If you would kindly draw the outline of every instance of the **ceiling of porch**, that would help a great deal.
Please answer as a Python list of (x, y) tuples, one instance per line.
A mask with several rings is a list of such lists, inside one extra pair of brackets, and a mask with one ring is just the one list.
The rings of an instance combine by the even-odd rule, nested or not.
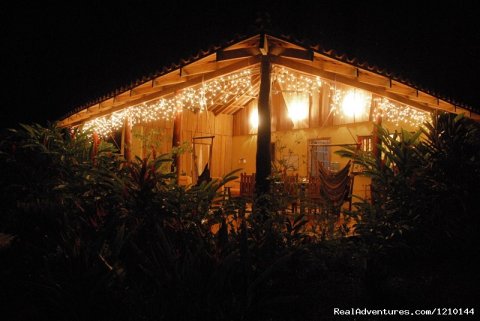
[(74, 126), (97, 119), (111, 122), (114, 114), (125, 114), (129, 109), (134, 117), (148, 117), (148, 108), (163, 112), (164, 117), (169, 117), (181, 107), (195, 111), (208, 109), (215, 114), (234, 114), (258, 96), (260, 77), (259, 67), (262, 56), (268, 55), (273, 65), (283, 67), (311, 77), (320, 77), (325, 80), (337, 82), (373, 93), (397, 102), (427, 111), (440, 110), (459, 113), (463, 112), (473, 118), (480, 119), (479, 115), (446, 100), (420, 90), (384, 72), (373, 67), (323, 49), (318, 46), (305, 46), (296, 42), (269, 35), (257, 35), (231, 42), (222, 47), (217, 46), (201, 52), (196, 56), (165, 69), (158, 75), (146, 81), (141, 81), (127, 90), (121, 91), (87, 106), (76, 109), (59, 122), (60, 126)]

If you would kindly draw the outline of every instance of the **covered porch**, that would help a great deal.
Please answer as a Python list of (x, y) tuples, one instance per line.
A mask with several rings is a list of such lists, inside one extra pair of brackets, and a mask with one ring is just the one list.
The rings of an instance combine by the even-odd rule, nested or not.
[[(166, 69), (156, 76), (73, 113), (61, 121), (61, 126), (80, 126), (94, 131), (99, 137), (115, 142), (126, 159), (175, 151), (178, 156), (174, 162), (180, 185), (195, 185), (203, 172), (215, 179), (240, 167), (242, 173), (241, 178), (227, 186), (230, 195), (250, 197), (254, 193), (265, 193), (271, 186), (272, 177), (277, 176), (287, 184), (292, 183), (287, 189), (298, 191), (305, 187), (305, 197), (315, 198), (322, 183), (315, 183), (323, 169), (332, 175), (344, 169), (348, 162), (334, 152), (348, 146), (367, 152), (374, 152), (375, 140), (375, 123), (380, 123), (390, 129), (417, 128), (430, 117), (430, 113), (438, 110), (465, 114), (478, 120), (479, 115), (417, 89), (374, 68), (315, 46), (305, 46), (293, 40), (264, 34), (260, 34), (202, 52), (197, 56)], [(359, 174), (359, 169), (350, 165), (349, 174), (352, 179), (348, 193), (369, 199), (369, 180)]]

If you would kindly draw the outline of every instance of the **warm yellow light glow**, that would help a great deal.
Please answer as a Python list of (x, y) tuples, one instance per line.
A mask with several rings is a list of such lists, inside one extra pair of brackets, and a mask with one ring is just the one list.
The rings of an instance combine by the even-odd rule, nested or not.
[[(88, 120), (83, 125), (84, 130), (93, 130), (101, 137), (108, 137), (112, 132), (121, 130), (127, 120), (131, 126), (141, 123), (146, 123), (162, 119), (168, 121), (172, 121), (178, 113), (187, 110), (195, 112), (203, 112), (219, 104), (230, 104), (240, 97), (246, 96), (256, 98), (255, 87), (252, 82), (252, 78), (256, 73), (257, 69), (247, 69), (210, 80), (151, 101), (127, 107), (109, 114)], [(340, 113), (347, 117), (360, 117), (369, 115), (372, 101), (372, 94), (362, 90), (342, 85), (339, 89), (334, 82), (315, 76), (306, 75), (281, 67), (274, 67), (272, 78), (278, 83), (281, 92), (283, 92), (288, 111), (288, 116), (294, 123), (295, 128), (302, 128), (303, 123), (298, 122), (308, 119), (310, 99), (321, 92), (322, 88), (329, 89), (330, 112), (334, 117)], [(381, 117), (397, 125), (406, 124), (413, 126), (420, 126), (425, 122), (431, 120), (431, 115), (427, 112), (379, 97), (373, 99), (375, 107), (372, 111), (372, 120)], [(257, 108), (253, 107), (250, 111), (249, 122), (253, 133), (258, 128), (259, 120)]]
[(306, 119), (308, 116), (309, 108), (309, 99), (308, 95), (303, 94), (303, 95), (298, 94), (300, 95), (295, 95), (290, 102), (287, 103), (288, 111), (288, 115), (292, 121), (300, 121)]
[(255, 108), (254, 110), (253, 108), (250, 114), (249, 121), (252, 128), (254, 129), (258, 128), (259, 120), (258, 114), (258, 110)]
[(394, 123), (397, 126), (404, 124), (414, 127), (422, 126), (426, 122), (431, 122), (431, 114), (427, 112), (414, 108), (410, 106), (394, 102), (386, 98), (377, 98), (373, 100), (376, 102), (376, 107), (373, 114), (373, 118), (376, 119), (380, 117), (387, 121)]
[(252, 70), (249, 69), (221, 77), (205, 82), (199, 85), (182, 90), (171, 96), (161, 98), (154, 102), (142, 103), (138, 105), (131, 106), (111, 114), (95, 118), (86, 122), (83, 127), (84, 130), (94, 130), (100, 137), (107, 137), (113, 132), (121, 128), (127, 119), (132, 126), (139, 123), (146, 123), (162, 119), (169, 121), (173, 119), (177, 113), (183, 110), (190, 110), (196, 112), (203, 112), (215, 104), (215, 99), (225, 103), (234, 97), (239, 97), (246, 94), (253, 95), (253, 89), (251, 81), (252, 75)]
[(370, 97), (366, 95), (362, 92), (358, 90), (352, 90), (347, 92), (343, 99), (342, 104), (342, 110), (345, 116), (350, 117), (360, 116), (360, 115), (364, 114), (370, 101)]
[(274, 68), (274, 79), (283, 87), (283, 91), (288, 92), (302, 93), (306, 93), (311, 94), (315, 92), (319, 92), (322, 86), (322, 80), (317, 76), (309, 76), (300, 74), (286, 69), (287, 68)]

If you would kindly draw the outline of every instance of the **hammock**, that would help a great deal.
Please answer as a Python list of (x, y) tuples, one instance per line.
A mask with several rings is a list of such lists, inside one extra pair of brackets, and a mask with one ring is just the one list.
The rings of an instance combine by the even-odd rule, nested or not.
[(319, 167), (319, 176), (321, 181), (320, 188), (321, 194), (329, 200), (335, 205), (341, 205), (347, 198), (349, 194), (352, 181), (350, 175), (351, 160), (346, 165), (346, 166), (337, 172), (332, 172), (325, 168), (323, 166), (321, 162), (318, 163)]
[(207, 163), (204, 168), (203, 172), (199, 175), (198, 180), (196, 185), (199, 186), (204, 182), (208, 183), (209, 182), (212, 180), (210, 175), (209, 164)]

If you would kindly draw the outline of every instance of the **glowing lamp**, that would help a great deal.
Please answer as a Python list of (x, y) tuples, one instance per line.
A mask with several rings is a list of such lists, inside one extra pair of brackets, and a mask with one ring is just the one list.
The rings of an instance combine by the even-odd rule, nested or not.
[(345, 116), (349, 117), (353, 117), (358, 116), (363, 114), (367, 108), (368, 101), (369, 101), (367, 96), (361, 92), (353, 90), (347, 93), (344, 97), (342, 103), (342, 110)]
[(308, 96), (304, 95), (300, 96), (298, 96), (294, 97), (288, 105), (288, 115), (292, 121), (300, 121), (305, 119), (308, 118), (309, 107), (309, 103)]
[(250, 114), (249, 121), (252, 128), (258, 128), (259, 120), (258, 115), (258, 111), (257, 109), (253, 109)]

